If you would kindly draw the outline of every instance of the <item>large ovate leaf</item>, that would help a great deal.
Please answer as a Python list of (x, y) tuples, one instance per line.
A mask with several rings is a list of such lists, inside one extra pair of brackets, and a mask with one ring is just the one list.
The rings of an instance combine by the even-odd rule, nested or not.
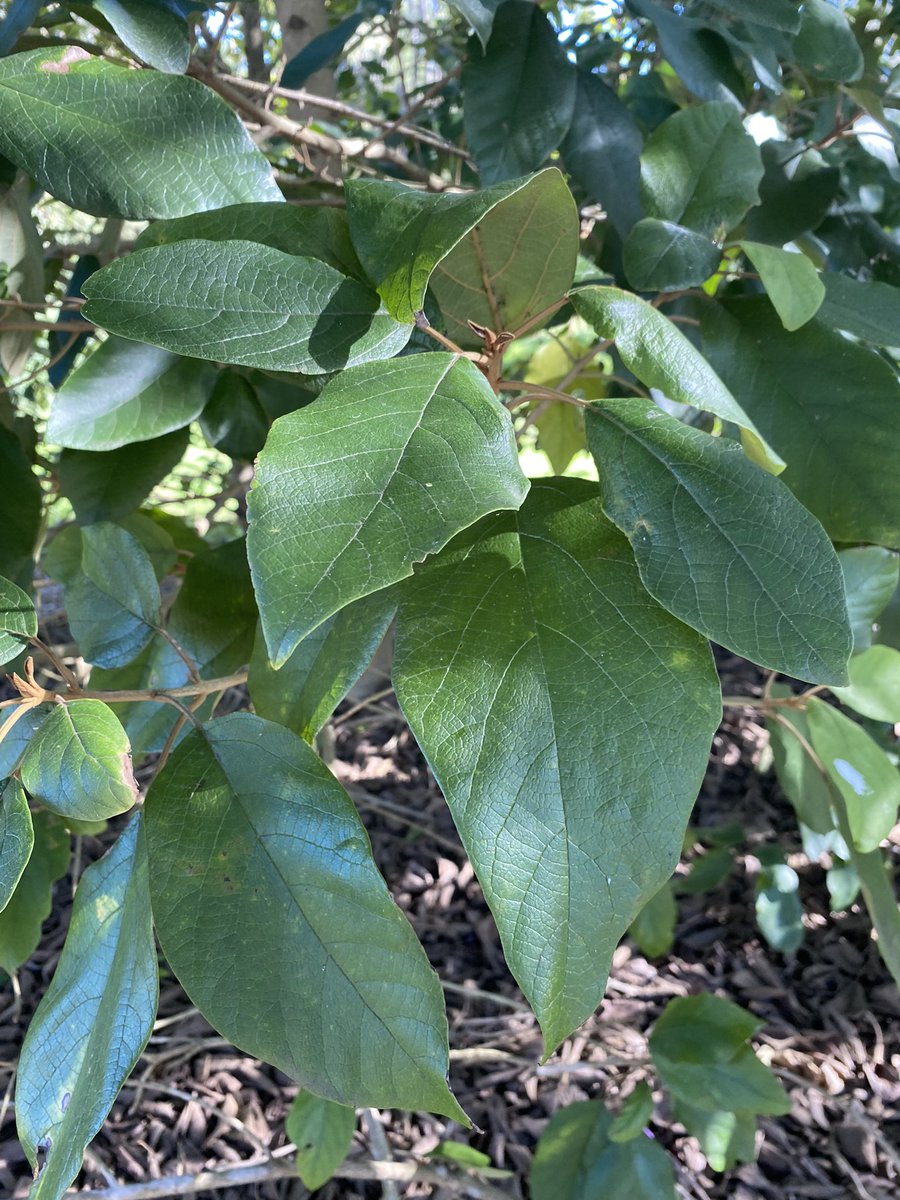
[(23, 650), (23, 644), (38, 633), (37, 617), (33, 603), (28, 595), (14, 583), (0, 576), (0, 665), (17, 656)]
[(630, 540), (644, 586), (663, 606), (704, 635), (762, 666), (814, 683), (844, 684), (852, 645), (841, 566), (822, 526), (780, 481), (750, 461), (737, 444), (685, 425), (644, 399), (600, 400), (586, 414), (589, 445), (600, 470), (604, 511)]
[(395, 613), (397, 601), (395, 589), (384, 589), (348, 605), (307, 635), (279, 669), (271, 668), (261, 630), (255, 642), (248, 678), (248, 687), (255, 710), (260, 716), (282, 724), (310, 742), (329, 718), (338, 704), (360, 677), (380, 644)]
[(29, 793), (51, 811), (65, 818), (88, 821), (99, 821), (131, 809), (137, 797), (137, 788), (132, 771), (130, 747), (126, 733), (107, 705), (96, 699), (83, 699), (55, 705), (33, 737), (20, 766), (20, 779)]
[(0, 913), (0, 969), (10, 974), (30, 958), (39, 943), (42, 925), (51, 912), (53, 883), (67, 870), (69, 862), (69, 837), (60, 820), (52, 814), (38, 810), (32, 816), (34, 841), (31, 854), (14, 891), (6, 906)]
[(792, 252), (762, 243), (743, 241), (739, 244), (758, 272), (762, 283), (785, 328), (790, 331), (798, 329), (814, 316), (825, 298), (825, 286), (812, 263), (805, 254)]
[[(574, 274), (574, 253), (577, 248), (577, 220), (571, 196), (558, 169), (551, 168), (532, 177), (498, 183), (478, 191), (454, 195), (432, 195), (399, 183), (364, 178), (347, 182), (347, 217), (353, 242), (368, 275), (375, 282), (389, 312), (399, 321), (411, 321), (424, 305), (427, 286), (437, 265), (492, 212), (496, 217), (481, 236), (495, 241), (508, 220), (519, 221), (520, 256), (533, 258), (539, 245), (542, 260), (561, 254), (566, 261), (571, 256)], [(506, 297), (511, 283), (522, 292), (521, 279), (527, 279), (531, 264), (516, 261), (507, 263), (511, 276), (501, 289)], [(513, 294), (506, 303), (522, 303)], [(571, 274), (560, 290), (560, 296), (571, 281)], [(510, 206), (511, 198), (518, 197), (519, 204)], [(471, 319), (481, 322), (481, 315), (476, 313)]]
[(825, 297), (818, 314), (820, 320), (830, 328), (844, 330), (855, 336), (882, 346), (897, 346), (900, 342), (900, 288), (878, 281), (861, 282), (839, 273), (828, 273), (823, 276)]
[(900, 405), (900, 386), (895, 369), (876, 353), (827, 329), (816, 319), (793, 333), (787, 332), (766, 298), (757, 297), (704, 308), (702, 316), (703, 349), (761, 433), (789, 463), (781, 479), (817, 517), (833, 540), (848, 542), (869, 541), (900, 548), (900, 474), (895, 467), (900, 458), (900, 422), (894, 419)]
[(557, 169), (545, 171), (490, 209), (436, 266), (430, 278), (430, 288), (439, 305), (446, 333), (461, 347), (482, 349), (483, 343), (468, 325), (469, 320), (492, 331), (515, 331), (563, 298), (574, 277), (578, 250), (578, 213), (571, 194)]
[(851, 659), (849, 666), (849, 686), (833, 689), (835, 695), (846, 705), (870, 719), (895, 724), (900, 723), (900, 651), (888, 646), (876, 645)]
[(811, 743), (829, 776), (830, 781), (842, 797), (853, 845), (863, 853), (875, 850), (888, 835), (896, 822), (900, 795), (900, 772), (872, 738), (858, 725), (836, 709), (817, 699), (809, 701), (808, 716)]
[(3, 492), (0, 504), (0, 575), (24, 586), (30, 586), (32, 574), (32, 556), (40, 529), (43, 491), (17, 436), (0, 424), (0, 477), (3, 481)]
[(48, 436), (51, 441), (68, 448), (95, 451), (108, 451), (135, 443), (148, 441), (189, 425), (201, 412), (213, 385), (213, 374), (205, 363), (171, 354), (160, 348), (111, 336), (70, 376), (55, 397), (48, 424)]
[(558, 147), (569, 128), (575, 105), (575, 73), (557, 34), (540, 8), (523, 0), (507, 0), (495, 12), (491, 35), (482, 57), (476, 51), (465, 65), (462, 81), (466, 138), (485, 185), (531, 172), (542, 166), (552, 151)]
[(146, 812), (154, 918), (165, 955), (192, 1000), (218, 1030), (241, 1048), (277, 1066), (320, 1096), (350, 1105), (428, 1109), (465, 1121), (445, 1082), (448, 1065), (447, 1028), (440, 985), (403, 914), (394, 905), (375, 866), (366, 834), (349, 798), (315, 753), (297, 736), (252, 714), (240, 713), (219, 719), (184, 740), (149, 791)]
[[(195, 358), (309, 374), (323, 374), (374, 359), (391, 357), (404, 347), (411, 331), (379, 311), (379, 298), (363, 284), (349, 278), (318, 259), (295, 256), (263, 244), (245, 240), (211, 241), (190, 239), (144, 249), (110, 264), (89, 279), (83, 289), (88, 301), (83, 313), (90, 319), (120, 335)], [(173, 277), (181, 281), (177, 290), (170, 285)]]
[(52, 981), (32, 1019), (22, 1049), (17, 1078), (16, 1114), (19, 1136), (31, 1165), (37, 1165), (39, 1145), (45, 1152), (42, 1169), (29, 1195), (34, 1200), (59, 1200), (79, 1172), (85, 1148), (104, 1122), (120, 1089), (149, 1039), (156, 1013), (158, 989), (157, 954), (152, 930), (145, 847), (138, 816), (130, 823), (104, 858), (87, 869), (79, 882), (67, 938)]
[(303, 638), (345, 605), (411, 575), (414, 564), (442, 547), (453, 535), (495, 509), (518, 508), (529, 486), (518, 465), (511, 421), (481, 374), (467, 360), (437, 352), (344, 371), (311, 405), (276, 421), (259, 460), (256, 484), (249, 497), (248, 553), (270, 659), (279, 667)]
[(614, 947), (632, 918), (672, 873), (720, 712), (717, 681), (706, 642), (655, 604), (641, 584), (629, 546), (602, 514), (597, 485), (572, 479), (536, 484), (519, 514), (498, 514), (464, 534), (418, 571), (400, 599), (393, 683), (404, 712), (440, 783), (496, 921), (508, 963), (540, 1020), (548, 1053), (594, 1010), (602, 995)]
[(844, 574), (848, 613), (854, 638), (854, 653), (860, 653), (868, 649), (872, 642), (874, 628), (879, 616), (891, 600), (900, 581), (900, 555), (880, 546), (853, 547), (840, 551), (838, 555)]
[(212, 91), (191, 78), (125, 69), (72, 45), (35, 49), (0, 60), (0, 151), (34, 178), (48, 193), (77, 209), (97, 215), (137, 219), (168, 218), (235, 203), (282, 199), (268, 164), (250, 138), (234, 111)]
[(189, 429), (183, 428), (150, 440), (132, 443), (111, 451), (63, 450), (59, 458), (58, 469), (61, 493), (69, 500), (81, 525), (103, 521), (118, 521), (132, 513), (146, 498), (152, 489), (181, 462), (189, 442)]
[(613, 1117), (599, 1100), (570, 1103), (556, 1112), (540, 1137), (529, 1177), (532, 1200), (585, 1200), (595, 1197), (605, 1200), (676, 1200), (673, 1166), (662, 1147), (642, 1135), (620, 1142), (612, 1140)]
[(356, 1115), (353, 1109), (302, 1090), (296, 1097), (286, 1118), (285, 1129), (287, 1136), (297, 1147), (296, 1161), (298, 1174), (306, 1187), (314, 1191), (328, 1181), (346, 1157), (350, 1149), (356, 1124)]
[(231, 205), (174, 219), (152, 222), (138, 237), (134, 248), (141, 249), (195, 239), (218, 241), (242, 240), (263, 244), (293, 255), (318, 259), (344, 274), (354, 277), (361, 276), (360, 264), (351, 241), (347, 216), (342, 210), (330, 207), (303, 207), (275, 202)]
[(629, 282), (638, 290), (675, 290), (701, 284), (713, 274), (719, 265), (721, 253), (718, 247), (707, 237), (683, 226), (654, 218), (645, 218), (633, 226), (625, 242), (623, 259)]
[(721, 239), (759, 199), (758, 187), (764, 173), (760, 150), (743, 128), (740, 113), (729, 102), (711, 102), (684, 109), (672, 115), (649, 136), (641, 155), (641, 188), (646, 215), (685, 226), (707, 236)]
[(149, 0), (91, 0), (91, 7), (98, 11), (110, 24), (121, 41), (141, 59), (158, 70), (173, 74), (182, 74), (188, 66), (191, 47), (187, 23), (181, 15), (173, 10), (164, 1)]
[(863, 55), (843, 10), (826, 0), (805, 0), (800, 28), (793, 42), (794, 60), (811, 73), (815, 78), (850, 82), (859, 78), (865, 65)]
[(701, 22), (690, 18), (682, 12), (676, 12), (658, 0), (629, 0), (629, 9), (653, 21), (656, 28), (657, 43), (680, 81), (701, 100), (723, 102), (738, 108), (743, 106), (739, 98), (744, 92), (744, 83), (735, 65), (728, 46), (724, 39)]
[(0, 785), (0, 913), (4, 910), (14, 893), (31, 855), (34, 842), (33, 824), (26, 795), (20, 783), (13, 778)]
[(648, 387), (657, 389), (671, 400), (709, 412), (740, 427), (745, 449), (757, 463), (775, 473), (784, 468), (783, 460), (765, 442), (753, 422), (709, 364), (674, 324), (649, 304), (635, 295), (613, 287), (589, 286), (573, 292), (572, 301), (577, 312), (602, 336), (613, 340), (625, 365)]

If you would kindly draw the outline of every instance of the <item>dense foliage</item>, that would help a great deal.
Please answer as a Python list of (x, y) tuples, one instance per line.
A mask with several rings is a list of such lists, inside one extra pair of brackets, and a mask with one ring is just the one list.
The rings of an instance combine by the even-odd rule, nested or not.
[[(669, 948), (677, 902), (671, 880), (723, 706), (710, 641), (767, 670), (763, 695), (724, 698), (766, 711), (776, 769), (800, 823), (808, 856), (828, 862), (833, 907), (866, 904), (887, 970), (900, 983), (900, 921), (888, 861), (900, 790), (890, 727), (900, 720), (900, 420), (900, 242), (898, 17), (873, 0), (570, 4), (461, 0), (411, 21), (386, 5), (334, 6), (333, 27), (279, 69), (277, 30), (263, 22), (270, 59), (251, 60), (247, 6), (160, 0), (49, 4), (13, 0), (0, 31), (0, 464), (0, 656), (13, 683), (0, 720), (0, 968), (14, 974), (32, 955), (73, 835), (134, 812), (79, 884), (66, 946), (22, 1049), (15, 1109), (38, 1200), (61, 1197), (153, 1028), (161, 954), (197, 1007), (222, 1034), (303, 1085), (291, 1122), (308, 1133), (298, 1166), (310, 1187), (328, 1178), (353, 1136), (348, 1106), (420, 1108), (468, 1123), (448, 1086), (448, 1037), (440, 982), (379, 874), (355, 806), (317, 754), (317, 735), (393, 629), (393, 689), (441, 788), (498, 927), (509, 968), (539, 1020), (548, 1057), (599, 1006), (615, 946), (627, 930), (652, 955)], [(676, 1113), (719, 1171), (753, 1157), (756, 1114), (787, 1112), (784, 1089), (747, 1043), (759, 1022), (726, 1000), (702, 995), (671, 1002), (649, 1039), (654, 1069)], [(620, 1195), (674, 1196), (669, 1158), (642, 1134), (654, 1104), (644, 1085), (615, 1117), (596, 1101), (559, 1112), (539, 1145), (530, 1187), (535, 1200), (575, 1199), (613, 1179)], [(767, 940), (790, 953), (804, 936), (795, 874), (776, 850), (764, 860), (756, 912)], [(219, 478), (205, 507), (171, 488), (200, 465)], [(223, 694), (246, 683), (252, 709), (215, 716)], [(338, 78), (331, 96), (301, 89), (324, 66)], [(45, 597), (64, 588), (65, 632)]]

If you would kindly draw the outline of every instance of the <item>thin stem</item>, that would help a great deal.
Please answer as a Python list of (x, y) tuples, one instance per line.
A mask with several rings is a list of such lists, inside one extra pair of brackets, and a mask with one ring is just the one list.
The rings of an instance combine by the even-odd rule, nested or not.
[(145, 702), (149, 700), (167, 702), (187, 697), (204, 696), (246, 683), (248, 672), (244, 670), (231, 675), (210, 680), (204, 680), (170, 689), (142, 689), (104, 691), (79, 688), (77, 694), (79, 698), (96, 698), (111, 703)]
[(200, 675), (197, 667), (193, 660), (169, 631), (162, 627), (155, 627), (155, 631), (166, 640), (180, 658), (187, 668), (191, 681), (195, 683), (200, 682)]
[(51, 647), (45, 644), (39, 637), (35, 636), (29, 639), (31, 644), (41, 651), (51, 663), (70, 689), (77, 692), (81, 690), (81, 686), (76, 676)]
[(447, 349), (461, 357), (465, 357), (466, 353), (457, 344), (435, 329), (428, 322), (423, 313), (416, 313), (416, 324), (417, 328), (431, 337)]
[(525, 398), (532, 397), (549, 399), (569, 404), (585, 410), (591, 407), (590, 403), (556, 389), (528, 383), (523, 381), (510, 381), (502, 380), (497, 384), (499, 391), (524, 391), (528, 394)]
[(567, 303), (569, 298), (567, 294), (545, 308), (511, 332), (515, 338), (519, 338), (550, 317)]

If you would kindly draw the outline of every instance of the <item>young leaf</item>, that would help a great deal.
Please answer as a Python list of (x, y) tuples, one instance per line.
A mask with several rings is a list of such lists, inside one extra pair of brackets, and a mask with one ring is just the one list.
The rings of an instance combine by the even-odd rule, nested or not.
[[(830, 908), (833, 913), (847, 911), (855, 901), (861, 890), (859, 873), (853, 863), (841, 860), (838, 856), (833, 854), (831, 867), (826, 871), (826, 884), (829, 895)], [(879, 852), (873, 852), (873, 856), (881, 857)]]
[[(500, 932), (508, 964), (538, 1016), (548, 1053), (593, 1011), (602, 996), (614, 947), (630, 921), (672, 873), (719, 715), (719, 688), (706, 643), (652, 601), (639, 580), (628, 544), (602, 514), (596, 485), (572, 479), (536, 484), (519, 515), (495, 515), (463, 535), (415, 573), (400, 599), (393, 679), (402, 709), (443, 790)], [(674, 715), (686, 710), (693, 715), (687, 724)]]
[[(283, 371), (322, 374), (398, 353), (408, 341), (410, 330), (379, 310), (379, 300), (373, 291), (317, 259), (300, 257), (248, 240), (222, 241), (185, 240), (142, 250), (113, 262), (92, 276), (83, 286), (88, 302), (83, 311), (88, 318), (118, 334), (196, 358)], [(170, 287), (173, 277), (181, 280), (178, 289)]]
[(671, 881), (667, 881), (663, 886), (639, 911), (631, 923), (628, 930), (630, 936), (642, 953), (651, 958), (659, 957), (672, 949), (677, 918), (677, 907)]
[(789, 463), (781, 479), (819, 519), (833, 541), (872, 542), (900, 548), (900, 473), (895, 469), (900, 456), (900, 423), (888, 418), (900, 404), (900, 386), (895, 369), (874, 352), (827, 329), (816, 319), (794, 333), (787, 333), (766, 298), (756, 297), (704, 308), (701, 325), (705, 353), (763, 434)]
[(0, 477), (3, 481), (3, 500), (0, 506), (0, 576), (30, 587), (32, 572), (32, 556), (41, 525), (42, 493), (39, 482), (16, 434), (0, 424)]
[[(75, 208), (97, 215), (137, 219), (168, 218), (239, 202), (282, 200), (269, 166), (232, 109), (212, 91), (191, 78), (122, 68), (72, 45), (36, 49), (0, 60), (0, 152), (28, 173), (50, 194)], [(24, 108), (33, 116), (28, 122), (20, 119)]]
[(278, 670), (270, 667), (261, 628), (257, 635), (250, 664), (248, 687), (255, 710), (260, 716), (286, 726), (310, 743), (343, 698), (360, 677), (380, 644), (396, 611), (396, 589), (384, 589), (350, 604), (307, 635)]
[(435, 352), (347, 370), (328, 385), (315, 403), (275, 422), (259, 460), (256, 485), (250, 494), (248, 552), (266, 640), (273, 665), (280, 666), (304, 637), (347, 604), (409, 576), (415, 563), (442, 547), (453, 535), (493, 510), (519, 507), (529, 486), (518, 465), (511, 420), (473, 364), (449, 354)]
[(876, 645), (851, 659), (849, 666), (850, 683), (847, 687), (832, 689), (841, 702), (868, 718), (893, 724), (900, 723), (900, 651), (884, 645)]
[(599, 1100), (570, 1103), (556, 1112), (540, 1137), (529, 1177), (532, 1200), (585, 1200), (589, 1197), (601, 1197), (605, 1200), (676, 1200), (673, 1167), (664, 1149), (642, 1135), (622, 1142), (611, 1141), (613, 1118)]
[(575, 72), (552, 26), (541, 9), (522, 0), (510, 0), (498, 7), (484, 55), (473, 54), (464, 68), (462, 83), (466, 137), (485, 185), (537, 170), (560, 144), (571, 123), (575, 101)]
[(91, 6), (105, 17), (121, 41), (143, 61), (158, 70), (172, 74), (182, 74), (187, 69), (191, 47), (187, 23), (180, 14), (171, 10), (167, 4), (144, 0), (91, 0)]
[(0, 786), (0, 913), (4, 910), (14, 893), (31, 855), (34, 842), (34, 834), (31, 815), (24, 790), (17, 780), (11, 779)]
[(34, 841), (32, 851), (15, 890), (4, 909), (0, 913), (0, 969), (10, 974), (30, 958), (39, 943), (42, 924), (51, 911), (53, 883), (66, 871), (69, 864), (69, 838), (66, 830), (57, 817), (44, 811), (37, 811), (32, 816)]
[(48, 439), (64, 447), (96, 451), (107, 451), (156, 438), (189, 425), (201, 412), (213, 386), (214, 376), (208, 365), (192, 359), (182, 358), (155, 347), (110, 336), (70, 377), (55, 397), (48, 424)]
[(33, 1017), (22, 1048), (17, 1078), (16, 1114), (19, 1137), (31, 1166), (37, 1164), (38, 1146), (46, 1148), (46, 1160), (29, 1195), (34, 1200), (60, 1200), (80, 1169), (84, 1150), (105, 1120), (121, 1087), (147, 1043), (156, 1014), (158, 990), (157, 958), (151, 923), (146, 856), (139, 815), (132, 820), (103, 859), (89, 867), (80, 879), (67, 938), (52, 981)]
[(873, 629), (879, 616), (891, 600), (900, 581), (900, 555), (879, 546), (853, 547), (837, 553), (843, 569), (848, 612), (854, 639), (854, 653), (858, 654), (867, 650), (872, 643)]
[(496, 332), (515, 331), (563, 298), (575, 275), (578, 244), (578, 214), (571, 195), (558, 172), (554, 169), (540, 173), (528, 188), (521, 189), (495, 207), (439, 262), (430, 279), (430, 289), (440, 307), (445, 332), (458, 346), (481, 349), (484, 341), (469, 327), (469, 321)]
[[(503, 329), (511, 329), (562, 295), (573, 278), (570, 273), (554, 296), (534, 295), (532, 277), (538, 262), (545, 271), (560, 257), (564, 271), (570, 260), (573, 274), (578, 235), (577, 217), (571, 195), (558, 169), (551, 168), (525, 179), (517, 179), (459, 195), (432, 195), (402, 184), (364, 178), (347, 182), (347, 216), (353, 241), (368, 275), (374, 280), (390, 314), (399, 321), (411, 322), (424, 305), (429, 282), (437, 266), (462, 242), (484, 241), (492, 260), (484, 265), (490, 280), (493, 265), (502, 263), (509, 274), (493, 284), (504, 298)], [(470, 318), (484, 324), (484, 298), (476, 296)], [(514, 255), (509, 255), (509, 237), (513, 223), (521, 240)], [(478, 292), (484, 289), (483, 277), (478, 277)], [(553, 270), (550, 286), (555, 286), (557, 271)]]
[(294, 1100), (285, 1122), (286, 1135), (297, 1147), (296, 1165), (298, 1173), (304, 1185), (313, 1191), (323, 1186), (331, 1177), (346, 1157), (351, 1147), (356, 1124), (356, 1115), (353, 1109), (301, 1090)]
[(752, 1111), (706, 1110), (679, 1097), (672, 1100), (672, 1108), (676, 1119), (681, 1122), (690, 1133), (697, 1138), (711, 1168), (716, 1171), (725, 1171), (740, 1163), (752, 1163), (756, 1157), (755, 1137), (756, 1131), (756, 1117)]
[(99, 700), (84, 699), (54, 706), (32, 739), (21, 763), (20, 778), (29, 793), (51, 811), (61, 816), (90, 821), (102, 820), (131, 809), (137, 797), (137, 788), (132, 771), (130, 747), (126, 733), (111, 710)]
[(271, 1063), (323, 1097), (350, 1105), (426, 1109), (467, 1121), (447, 1087), (447, 1028), (440, 985), (403, 914), (394, 905), (373, 861), (366, 833), (347, 795), (313, 751), (290, 731), (246, 713), (235, 713), (190, 734), (176, 750), (150, 790), (146, 808), (154, 918), (165, 955), (188, 994), (212, 1024), (239, 1047)]
[(600, 469), (604, 511), (629, 538), (645, 588), (666, 608), (706, 636), (761, 665), (813, 683), (844, 683), (853, 640), (846, 614), (842, 570), (829, 541), (818, 522), (779, 480), (753, 464), (733, 441), (712, 437), (669, 416), (648, 400), (599, 400), (586, 414), (589, 445)]
[(862, 282), (842, 274), (830, 272), (823, 276), (825, 296), (818, 314), (819, 320), (830, 328), (844, 330), (854, 336), (881, 346), (896, 346), (900, 341), (900, 288), (878, 281)]
[(825, 285), (809, 258), (803, 253), (792, 252), (757, 242), (741, 241), (739, 245), (758, 272), (763, 285), (786, 330), (791, 331), (799, 328), (815, 316), (825, 298)]
[(625, 243), (623, 260), (629, 283), (638, 290), (675, 290), (701, 284), (715, 272), (720, 263), (721, 251), (709, 238), (677, 224), (652, 218), (645, 218), (633, 226)]
[(657, 389), (671, 400), (709, 412), (740, 427), (745, 450), (759, 465), (776, 474), (785, 467), (783, 461), (762, 438), (753, 422), (703, 357), (671, 321), (637, 296), (612, 287), (588, 286), (573, 292), (572, 302), (577, 312), (603, 337), (613, 339), (624, 364), (648, 387)]
[(60, 491), (71, 503), (79, 522), (84, 525), (104, 521), (118, 521), (132, 513), (148, 495), (155, 485), (163, 479), (181, 462), (189, 442), (189, 429), (183, 428), (147, 441), (136, 442), (111, 451), (62, 450), (58, 465)]
[(760, 853), (761, 869), (756, 881), (756, 893), (755, 908), (758, 928), (769, 945), (774, 949), (786, 954), (793, 954), (804, 941), (805, 932), (802, 920), (803, 908), (799, 895), (799, 876), (787, 863), (782, 852), (774, 847)]
[(641, 189), (646, 216), (674, 223), (719, 240), (740, 221), (750, 206), (759, 203), (758, 185), (764, 174), (759, 148), (744, 130), (739, 111), (729, 102), (712, 102), (686, 108), (674, 114), (655, 129), (646, 142), (641, 157)]
[(829, 705), (817, 699), (809, 701), (808, 720), (812, 745), (828, 773), (831, 782), (842, 797), (854, 846), (863, 853), (875, 850), (888, 835), (896, 822), (900, 795), (900, 773), (888, 757), (860, 726)]
[(0, 577), (0, 664), (7, 662), (22, 651), (24, 642), (37, 635), (38, 629), (37, 615), (30, 597), (20, 588), (9, 580)]

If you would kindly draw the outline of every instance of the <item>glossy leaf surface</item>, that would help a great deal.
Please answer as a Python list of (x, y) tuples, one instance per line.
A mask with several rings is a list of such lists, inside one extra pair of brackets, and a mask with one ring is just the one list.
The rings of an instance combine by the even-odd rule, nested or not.
[(721, 253), (718, 247), (704, 235), (677, 224), (652, 218), (645, 218), (633, 226), (624, 246), (624, 264), (629, 283), (638, 290), (675, 290), (701, 284), (714, 273), (719, 265)]
[(0, 664), (13, 658), (20, 653), (28, 639), (37, 635), (38, 629), (37, 616), (32, 602), (27, 593), (9, 580), (0, 577)]
[[(705, 642), (654, 603), (641, 584), (627, 542), (602, 515), (596, 484), (559, 480), (535, 485), (520, 515), (497, 515), (469, 531), (417, 572), (401, 599), (394, 659), (394, 684), (402, 709), (439, 780), (500, 931), (507, 961), (541, 1022), (548, 1053), (594, 1010), (602, 996), (613, 948), (630, 921), (673, 871), (719, 713), (717, 682)], [(689, 726), (674, 716), (685, 710), (692, 714)]]
[(173, 74), (182, 74), (188, 66), (191, 47), (187, 23), (180, 14), (174, 11), (164, 2), (154, 0), (91, 0), (91, 6), (105, 17), (121, 41), (141, 59), (157, 70)]

